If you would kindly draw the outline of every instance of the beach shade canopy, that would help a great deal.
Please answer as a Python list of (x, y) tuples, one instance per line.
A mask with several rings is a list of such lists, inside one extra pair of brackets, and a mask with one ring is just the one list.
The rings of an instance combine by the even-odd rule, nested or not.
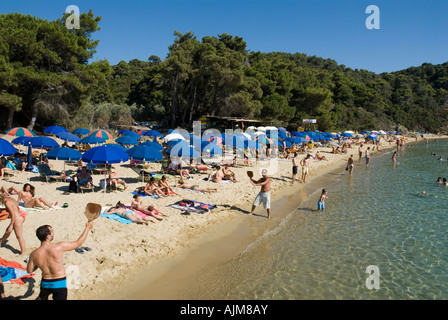
[(89, 136), (83, 138), (78, 142), (81, 144), (94, 144), (105, 143), (106, 141), (106, 140), (100, 137), (92, 136), (89, 135)]
[(127, 152), (128, 149), (122, 145), (118, 144), (115, 144), (109, 143), (106, 145), (118, 148), (123, 151), (126, 152)]
[(82, 153), (75, 149), (66, 147), (57, 147), (48, 151), (46, 155), (48, 159), (60, 160), (69, 161), (76, 161), (82, 158)]
[(342, 134), (341, 135), (341, 136), (346, 137), (353, 137), (353, 134), (349, 133), (350, 132), (346, 132)]
[[(288, 148), (292, 146), (292, 143), (289, 141), (285, 140), (285, 142), (284, 140), (286, 148)], [(283, 142), (282, 140), (278, 140), (277, 142), (278, 146), (283, 147)]]
[(83, 154), (81, 160), (87, 163), (100, 164), (111, 164), (125, 162), (129, 160), (129, 155), (125, 152), (114, 146), (110, 146), (106, 144), (101, 146), (94, 147), (90, 149)]
[(154, 148), (148, 145), (141, 144), (141, 145), (136, 146), (128, 150), (127, 149), (127, 153), (131, 159), (135, 160), (139, 160), (147, 162), (161, 161), (162, 159), (162, 155), (161, 151)]
[(25, 145), (26, 143), (31, 137), (23, 136), (19, 136), (17, 137), (11, 141), (12, 144), (16, 144)]
[(175, 156), (187, 158), (197, 158), (200, 156), (198, 152), (192, 147), (184, 144), (180, 146), (176, 145), (166, 151), (167, 154), (171, 156)]
[(89, 132), (89, 136), (101, 137), (102, 138), (105, 140), (109, 140), (113, 139), (112, 135), (108, 132), (104, 130), (95, 130), (90, 133)]
[(91, 131), (91, 130), (84, 128), (79, 128), (75, 129), (72, 133), (80, 135), (88, 135)]
[(8, 156), (12, 155), (17, 152), (17, 150), (8, 140), (1, 138), (0, 139), (0, 156)]
[(33, 131), (26, 128), (20, 127), (16, 127), (6, 131), (6, 134), (14, 136), (20, 136), (35, 137), (36, 135)]
[(151, 141), (147, 141), (140, 144), (141, 145), (146, 145), (157, 150), (163, 150), (163, 146), (156, 142)]
[(138, 140), (142, 139), (141, 138), (141, 136), (136, 132), (129, 130), (122, 130), (118, 132), (120, 133), (119, 134), (123, 136), (129, 136)]
[(172, 133), (167, 135), (163, 138), (163, 139), (167, 141), (174, 140), (185, 140), (185, 139), (181, 134), (177, 133)]
[(373, 139), (371, 140), (376, 140), (377, 139), (377, 135), (373, 134), (370, 134), (369, 136), (368, 134), (368, 138)]
[(44, 133), (49, 134), (55, 134), (65, 132), (65, 133), (69, 133), (69, 131), (65, 128), (60, 126), (54, 125), (52, 126), (47, 127), (44, 129)]
[(74, 134), (67, 132), (61, 132), (56, 134), (56, 136), (62, 140), (67, 141), (74, 142), (78, 142), (82, 139), (80, 138)]
[(159, 131), (155, 130), (149, 130), (143, 133), (143, 135), (153, 137), (163, 136), (162, 135)]
[(244, 143), (244, 148), (247, 149), (262, 149), (263, 147), (262, 143), (261, 143), (258, 141), (249, 140), (245, 140)]
[(129, 136), (123, 135), (125, 136), (118, 137), (120, 138), (115, 139), (115, 142), (125, 145), (135, 145), (139, 144), (139, 142), (136, 138)]
[(223, 143), (223, 139), (222, 137), (214, 136), (209, 138), (205, 141), (207, 142), (212, 143), (219, 145), (222, 145)]
[(179, 146), (184, 145), (189, 146), (189, 143), (187, 141), (180, 139), (172, 139), (174, 140), (170, 140), (165, 143), (165, 144), (170, 146), (171, 147), (175, 146), (175, 145), (179, 144)]
[(26, 143), (26, 145), (29, 145), (34, 148), (50, 148), (59, 147), (59, 144), (53, 139), (49, 137), (43, 136), (39, 136), (37, 137), (33, 137), (29, 139)]

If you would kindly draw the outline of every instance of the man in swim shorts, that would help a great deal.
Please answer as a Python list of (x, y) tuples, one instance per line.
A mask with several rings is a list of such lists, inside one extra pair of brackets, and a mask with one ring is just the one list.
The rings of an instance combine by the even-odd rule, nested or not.
[(295, 151), (294, 156), (292, 159), (292, 184), (294, 184), (297, 177), (298, 169), (298, 164), (299, 166), (297, 155), (298, 157), (298, 153), (296, 152)]
[(93, 226), (93, 221), (87, 222), (84, 230), (80, 237), (75, 241), (70, 242), (64, 241), (53, 244), (52, 241), (54, 238), (54, 232), (51, 226), (47, 225), (43, 225), (36, 230), (36, 235), (41, 242), (40, 247), (31, 252), (27, 266), (27, 272), (32, 273), (39, 268), (42, 272), (42, 279), (40, 289), (40, 293), (36, 300), (47, 300), (51, 294), (54, 300), (67, 300), (67, 293), (68, 295), (66, 276), (63, 261), (63, 252), (74, 250), (82, 245), (85, 241), (89, 231)]
[(311, 156), (311, 154), (307, 154), (307, 156), (301, 160), (300, 165), (301, 163), (302, 169), (302, 182), (305, 183), (306, 181), (305, 182), (306, 177), (309, 172), (309, 168)]
[(262, 203), (264, 207), (267, 211), (268, 218), (270, 218), (270, 191), (271, 181), (270, 177), (267, 176), (267, 170), (263, 168), (262, 173), (262, 178), (257, 181), (256, 181), (252, 178), (250, 178), (251, 182), (256, 186), (261, 186), (261, 189), (259, 193), (255, 199), (250, 213), (248, 215), (252, 215), (256, 207)]
[(325, 208), (325, 199), (329, 198), (327, 196), (327, 190), (323, 189), (320, 197), (318, 203), (318, 210), (324, 210)]

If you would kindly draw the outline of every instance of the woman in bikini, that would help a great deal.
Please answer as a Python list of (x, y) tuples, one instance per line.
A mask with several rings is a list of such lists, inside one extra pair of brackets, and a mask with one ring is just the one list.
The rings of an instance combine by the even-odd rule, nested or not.
[(23, 185), (23, 190), (18, 193), (18, 203), (19, 201), (19, 204), (22, 199), (24, 203), (26, 208), (39, 207), (43, 208), (44, 210), (48, 210), (48, 208), (54, 209), (53, 208), (53, 207), (48, 201), (41, 197), (39, 198), (34, 198), (35, 194), (35, 187), (27, 183)]
[(218, 190), (215, 188), (199, 188), (199, 185), (190, 185), (184, 182), (182, 178), (181, 178), (176, 185), (176, 187), (186, 189), (190, 189), (196, 191), (207, 193), (217, 192)]
[(0, 194), (0, 203), (4, 203), (6, 211), (9, 213), (9, 217), (11, 221), (5, 232), (3, 236), (0, 240), (0, 245), (7, 240), (13, 231), (14, 231), (20, 246), (21, 251), (20, 255), (23, 255), (25, 253), (26, 249), (25, 241), (23, 235), (23, 224), (25, 221), (26, 216), (26, 212), (20, 211), (18, 205), (17, 201), (10, 197)]
[(139, 194), (135, 194), (132, 199), (134, 199), (131, 204), (131, 209), (140, 211), (158, 220), (163, 220), (159, 215), (158, 217), (159, 214), (167, 217), (167, 215), (161, 212), (161, 211), (150, 205), (146, 208), (143, 205)]
[(143, 191), (148, 195), (154, 195), (154, 194), (160, 197), (163, 197), (163, 193), (161, 189), (156, 185), (156, 181), (154, 177), (151, 177), (150, 181), (147, 183)]
[(120, 207), (111, 207), (111, 208), (104, 212), (104, 214), (112, 214), (114, 213), (118, 215), (123, 218), (130, 220), (138, 224), (144, 224), (148, 225), (148, 222), (155, 222), (149, 217), (143, 217), (139, 215), (131, 209)]
[(168, 195), (166, 196), (173, 195), (178, 195), (170, 185), (169, 185), (165, 175), (163, 175), (159, 181), (158, 186), (164, 195)]

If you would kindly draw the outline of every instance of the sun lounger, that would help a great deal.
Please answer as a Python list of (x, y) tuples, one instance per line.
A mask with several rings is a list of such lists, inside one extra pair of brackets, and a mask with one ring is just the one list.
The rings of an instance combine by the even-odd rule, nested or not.
[(48, 183), (49, 182), (53, 179), (54, 180), (58, 181), (62, 181), (66, 179), (66, 176), (61, 172), (53, 170), (52, 171), (48, 165), (49, 164), (42, 163), (44, 164), (39, 164), (38, 167), (39, 173), (41, 178)]

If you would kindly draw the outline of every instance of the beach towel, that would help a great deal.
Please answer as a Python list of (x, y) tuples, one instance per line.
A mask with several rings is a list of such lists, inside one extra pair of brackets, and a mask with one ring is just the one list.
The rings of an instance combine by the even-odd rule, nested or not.
[(135, 191), (130, 193), (133, 195), (138, 194), (142, 197), (149, 197), (158, 199), (159, 197), (160, 196), (154, 195), (149, 195), (144, 192), (145, 191), (141, 191), (137, 192)]
[(25, 205), (24, 202), (20, 202), (19, 205), (19, 210), (23, 211), (27, 213), (34, 212), (49, 212), (49, 211), (62, 209), (64, 208), (56, 205), (53, 205), (53, 208), (48, 208), (50, 209), (45, 210), (42, 208), (38, 207), (34, 207), (28, 208), (23, 205)]
[(173, 204), (169, 205), (170, 206), (176, 209), (182, 210), (183, 211), (200, 213), (202, 214), (208, 212), (216, 207), (215, 205), (207, 204), (198, 201), (192, 200), (181, 200)]
[(13, 261), (6, 261), (0, 257), (0, 275), (4, 283), (13, 283), (21, 285), (25, 284), (24, 283), (24, 279), (33, 277), (34, 273), (30, 274), (26, 272), (26, 268), (18, 263)]
[(117, 214), (105, 214), (104, 212), (108, 210), (111, 207), (103, 207), (100, 214), (100, 217), (102, 217), (119, 222), (119, 223), (128, 224), (132, 223), (134, 222), (130, 220), (122, 217)]

